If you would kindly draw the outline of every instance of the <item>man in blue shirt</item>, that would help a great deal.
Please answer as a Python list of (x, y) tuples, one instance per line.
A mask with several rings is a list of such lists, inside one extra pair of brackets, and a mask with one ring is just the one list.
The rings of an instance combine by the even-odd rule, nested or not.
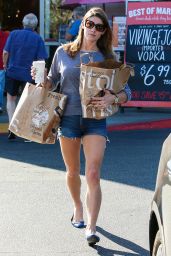
[(68, 41), (74, 41), (74, 40), (78, 34), (79, 28), (82, 21), (82, 19), (85, 13), (85, 9), (83, 7), (79, 6), (75, 8), (73, 12), (73, 18), (70, 23), (67, 31), (65, 35), (65, 39)]
[(3, 67), (2, 54), (3, 56), (3, 49), (4, 47), (9, 34), (8, 32), (4, 31), (3, 30), (1, 27), (1, 23), (0, 26), (0, 113), (4, 112), (3, 111), (3, 102), (4, 94), (5, 78), (5, 71)]
[[(20, 89), (23, 89), (27, 81), (28, 82), (33, 82), (31, 76), (31, 70), (32, 62), (38, 60), (43, 60), (47, 59), (47, 55), (44, 43), (41, 37), (35, 32), (35, 28), (37, 27), (38, 21), (37, 17), (31, 13), (26, 15), (23, 19), (22, 23), (24, 28), (20, 30), (15, 30), (11, 32), (7, 40), (3, 53), (3, 65), (6, 70), (6, 76), (5, 89), (7, 93), (7, 109), (9, 120), (9, 124), (16, 108), (16, 99)], [(9, 131), (8, 139), (14, 139), (15, 135)]]

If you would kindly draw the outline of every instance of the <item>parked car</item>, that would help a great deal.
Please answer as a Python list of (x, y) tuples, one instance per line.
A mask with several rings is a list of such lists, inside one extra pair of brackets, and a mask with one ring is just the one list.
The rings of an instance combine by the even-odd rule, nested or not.
[(171, 133), (166, 139), (163, 144), (159, 162), (156, 184), (153, 200), (152, 200), (150, 217), (149, 226), (149, 235), (150, 251), (150, 255), (155, 256), (171, 256)]

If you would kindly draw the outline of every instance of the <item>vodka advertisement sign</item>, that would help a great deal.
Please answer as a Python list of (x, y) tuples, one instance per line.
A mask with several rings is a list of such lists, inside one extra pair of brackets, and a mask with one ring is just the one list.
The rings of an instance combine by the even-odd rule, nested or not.
[(171, 60), (171, 2), (143, 2), (139, 3), (128, 3), (127, 26), (126, 49), (125, 58), (127, 62), (134, 63), (135, 67), (135, 77), (130, 78), (130, 84), (132, 91), (132, 101), (137, 101), (133, 103), (129, 103), (138, 106), (171, 106), (171, 64), (170, 66)]

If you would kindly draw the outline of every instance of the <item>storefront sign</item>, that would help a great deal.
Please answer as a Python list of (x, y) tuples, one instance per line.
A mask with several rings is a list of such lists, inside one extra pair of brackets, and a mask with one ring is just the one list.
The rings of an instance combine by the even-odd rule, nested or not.
[(114, 50), (117, 51), (124, 51), (125, 47), (126, 31), (126, 17), (113, 17), (113, 42)]
[(128, 6), (127, 29), (126, 50), (126, 57), (125, 55), (126, 62), (133, 63), (135, 66), (135, 77), (130, 77), (129, 83), (132, 90), (132, 101), (128, 104), (139, 106), (171, 106), (171, 30), (171, 3), (167, 2), (159, 2), (153, 3), (129, 3)]
[(121, 2), (125, 2), (125, 0), (90, 0), (92, 1), (88, 0), (62, 0), (62, 3), (60, 4), (64, 5), (79, 4), (98, 4), (103, 3), (101, 4), (105, 3), (103, 4), (110, 3)]

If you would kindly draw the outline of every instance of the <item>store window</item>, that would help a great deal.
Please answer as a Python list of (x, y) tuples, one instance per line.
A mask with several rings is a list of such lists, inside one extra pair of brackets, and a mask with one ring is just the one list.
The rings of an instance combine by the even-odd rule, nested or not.
[(71, 10), (61, 9), (60, 6), (60, 0), (45, 0), (44, 3), (44, 38), (45, 42), (53, 42), (57, 41), (60, 43), (64, 42), (64, 39), (67, 26), (70, 18), (72, 14)]

